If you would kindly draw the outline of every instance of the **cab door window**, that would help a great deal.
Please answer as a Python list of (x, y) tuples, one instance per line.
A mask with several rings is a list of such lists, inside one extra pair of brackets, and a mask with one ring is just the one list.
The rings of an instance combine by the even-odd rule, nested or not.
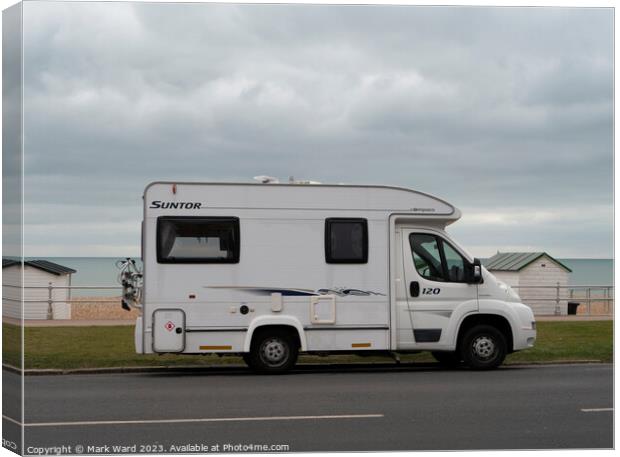
[(466, 277), (465, 270), (467, 262), (452, 246), (440, 237), (435, 235), (423, 233), (412, 233), (409, 238), (415, 268), (421, 277), (432, 281), (451, 282), (466, 282)]
[(436, 237), (428, 234), (411, 234), (410, 241), (415, 268), (423, 278), (436, 281), (444, 281), (445, 279), (441, 256), (440, 247)]
[(446, 242), (442, 240), (443, 252), (444, 252), (448, 281), (453, 282), (465, 282), (465, 261), (461, 255), (450, 245)]

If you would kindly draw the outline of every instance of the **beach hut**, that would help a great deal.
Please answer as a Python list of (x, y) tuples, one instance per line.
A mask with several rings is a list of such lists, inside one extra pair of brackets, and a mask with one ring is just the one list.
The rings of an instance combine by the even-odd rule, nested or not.
[[(561, 287), (568, 286), (571, 269), (545, 252), (511, 252), (503, 253), (499, 252), (484, 263), (485, 267), (501, 281), (515, 288), (524, 303), (530, 306), (537, 315), (567, 314), (567, 289)], [(558, 301), (558, 286), (560, 286), (559, 292), (562, 299)]]
[[(71, 286), (71, 274), (76, 273), (74, 269), (45, 260), (24, 260), (23, 279), (24, 319), (71, 319), (71, 306), (69, 302), (71, 295), (70, 289), (53, 289), (53, 300), (58, 301), (50, 307), (48, 301), (50, 292), (48, 288), (50, 284), (54, 287)], [(12, 286), (19, 286), (21, 283), (22, 265), (20, 261), (9, 259), (3, 259), (3, 297), (2, 306), (3, 316), (14, 318), (20, 318), (20, 289)]]

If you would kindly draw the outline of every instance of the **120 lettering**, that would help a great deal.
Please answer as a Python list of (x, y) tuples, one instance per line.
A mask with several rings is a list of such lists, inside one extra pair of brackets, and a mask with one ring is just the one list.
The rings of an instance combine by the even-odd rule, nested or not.
[(440, 292), (440, 288), (423, 288), (422, 290), (422, 294), (425, 295), (438, 295)]

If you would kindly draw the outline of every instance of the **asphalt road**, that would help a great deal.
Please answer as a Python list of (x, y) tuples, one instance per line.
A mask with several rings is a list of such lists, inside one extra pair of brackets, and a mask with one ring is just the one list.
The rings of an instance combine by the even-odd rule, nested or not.
[[(493, 372), (452, 371), (431, 367), (417, 367), (344, 370), (321, 368), (278, 376), (258, 376), (242, 370), (192, 374), (130, 374), (31, 376), (25, 377), (26, 452), (32, 454), (53, 446), (64, 446), (63, 452), (91, 453), (134, 451), (177, 452), (208, 449), (170, 446), (201, 445), (218, 451), (257, 450), (247, 447), (230, 448), (226, 445), (288, 445), (288, 451), (438, 450), (489, 449), (613, 448), (612, 365), (581, 365), (503, 367)], [(5, 407), (4, 415), (19, 411), (19, 404), (10, 401)], [(5, 382), (19, 384), (19, 376), (4, 371)], [(18, 427), (4, 416), (4, 427)], [(117, 449), (113, 445), (138, 446), (134, 449)]]

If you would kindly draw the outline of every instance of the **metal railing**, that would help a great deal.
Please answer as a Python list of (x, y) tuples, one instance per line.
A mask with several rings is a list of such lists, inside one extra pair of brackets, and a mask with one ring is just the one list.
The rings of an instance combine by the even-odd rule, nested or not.
[[(613, 315), (614, 295), (613, 296), (614, 286), (606, 285), (577, 285), (563, 286), (558, 283), (554, 286), (530, 285), (510, 286), (518, 291), (536, 289), (548, 290), (552, 288), (554, 292), (553, 296), (546, 295), (542, 296), (521, 296), (523, 302), (529, 305), (542, 302), (550, 302), (555, 303), (554, 314), (562, 316), (562, 302), (578, 302), (586, 305), (585, 312), (578, 314), (587, 316), (596, 315), (602, 315), (609, 316)], [(118, 299), (122, 293), (122, 286), (56, 286), (49, 282), (48, 286), (20, 286), (3, 283), (3, 287), (10, 287), (20, 289), (32, 289), (47, 290), (47, 299), (19, 299), (3, 297), (3, 301), (11, 301), (19, 303), (47, 303), (47, 319), (53, 319), (53, 304), (58, 303), (84, 303), (88, 304), (105, 303), (109, 304), (112, 298), (117, 298), (117, 296), (106, 297), (102, 299), (91, 297), (87, 300), (71, 298), (71, 294), (62, 299), (54, 299), (54, 290), (100, 290), (119, 291)], [(592, 313), (592, 303), (605, 303), (603, 313)]]
[[(614, 296), (613, 294), (614, 286), (606, 285), (571, 285), (563, 286), (558, 283), (554, 286), (534, 285), (530, 285), (510, 286), (514, 289), (521, 290), (541, 289), (545, 290), (553, 289), (555, 293), (553, 297), (545, 296), (520, 296), (525, 304), (540, 302), (555, 302), (554, 315), (562, 315), (561, 302), (574, 302), (580, 305), (585, 302), (586, 310), (583, 315), (592, 316), (592, 303), (600, 303), (604, 304), (604, 312), (600, 313), (596, 313), (596, 315), (613, 315)], [(592, 292), (600, 292), (597, 294)], [(561, 293), (566, 290), (566, 293)]]
[[(16, 299), (2, 296), (2, 300), (11, 301), (19, 303), (47, 303), (48, 305), (46, 319), (51, 320), (53, 319), (53, 305), (56, 303), (65, 303), (82, 302), (82, 300), (76, 300), (69, 294), (66, 298), (58, 300), (54, 299), (54, 290), (68, 290), (69, 292), (73, 290), (117, 290), (122, 293), (122, 286), (55, 286), (51, 282), (46, 286), (21, 286), (9, 284), (2, 284), (3, 287), (8, 287), (20, 289), (31, 289), (48, 290), (47, 299), (41, 299), (37, 300), (29, 299)], [(107, 297), (107, 300), (101, 299), (92, 299), (92, 297), (88, 297), (88, 303), (110, 303), (110, 298), (117, 298), (115, 297)]]

